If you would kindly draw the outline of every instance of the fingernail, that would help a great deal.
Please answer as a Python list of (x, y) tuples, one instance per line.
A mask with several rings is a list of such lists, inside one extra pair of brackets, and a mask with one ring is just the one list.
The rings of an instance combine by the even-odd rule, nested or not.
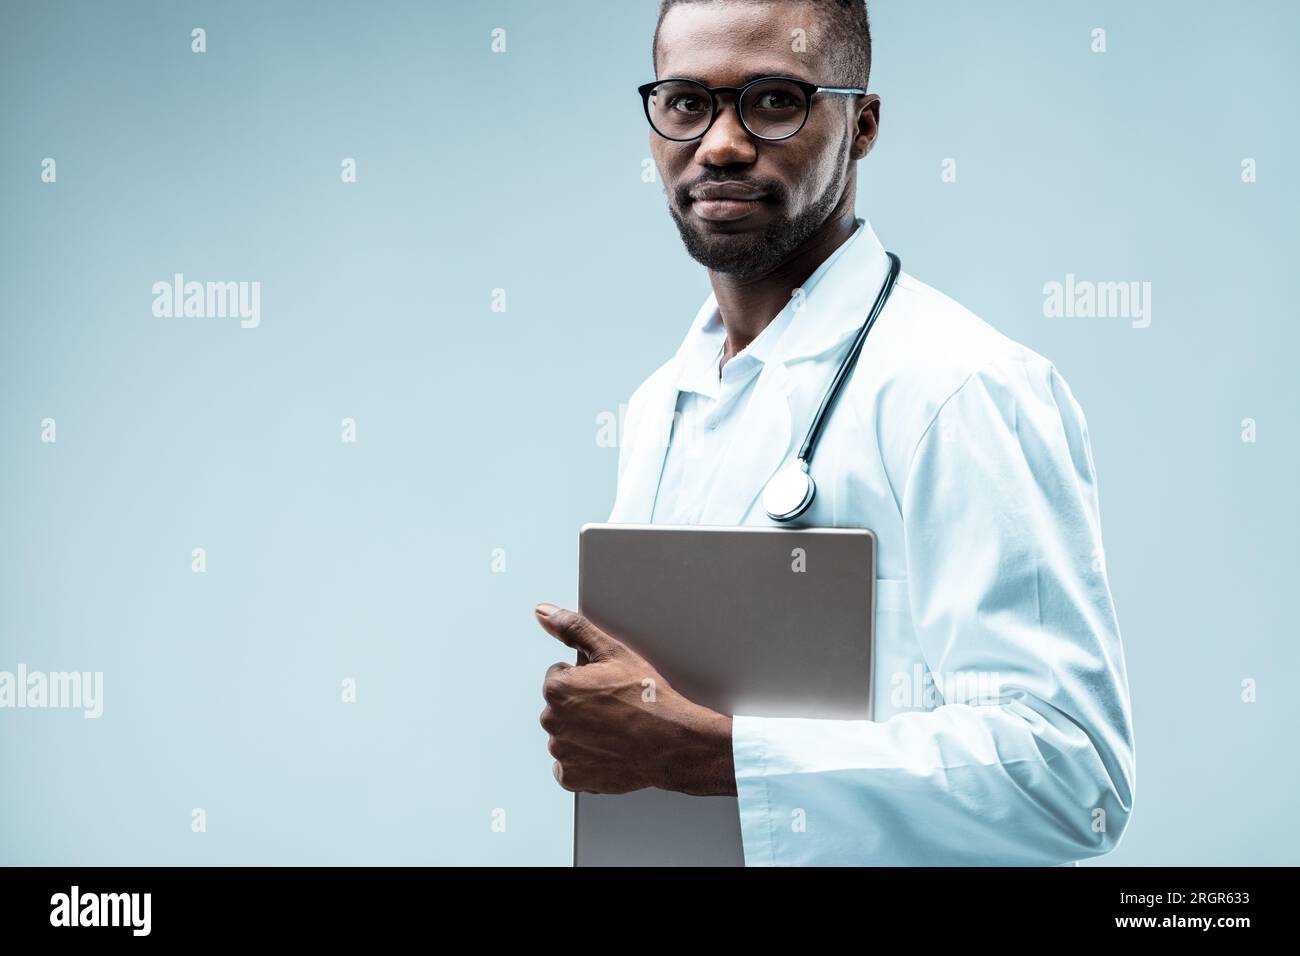
[(559, 609), (558, 606), (548, 603), (537, 604), (534, 611), (541, 616), (548, 617), (550, 614)]

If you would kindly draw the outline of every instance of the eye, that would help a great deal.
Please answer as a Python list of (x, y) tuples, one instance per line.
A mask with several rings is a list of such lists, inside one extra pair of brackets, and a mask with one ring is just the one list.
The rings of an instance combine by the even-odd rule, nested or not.
[(756, 108), (766, 110), (785, 110), (793, 108), (798, 105), (790, 94), (782, 91), (766, 91), (760, 94), (755, 104)]
[(707, 102), (701, 97), (695, 94), (687, 93), (672, 95), (668, 101), (667, 105), (670, 110), (685, 113), (694, 113), (703, 112), (708, 110)]

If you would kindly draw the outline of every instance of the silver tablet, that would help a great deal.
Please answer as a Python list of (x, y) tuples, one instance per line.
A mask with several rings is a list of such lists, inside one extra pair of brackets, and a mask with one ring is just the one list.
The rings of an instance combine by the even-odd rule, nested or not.
[[(808, 717), (826, 719), (871, 719), (872, 710), (872, 624), (874, 617), (875, 537), (870, 530), (603, 524), (587, 524), (580, 531), (578, 605), (583, 614), (651, 662), (676, 690), (695, 702), (729, 715)], [(577, 866), (728, 866), (744, 864), (737, 801), (735, 797), (702, 797), (649, 789), (623, 795), (575, 794), (574, 861)]]

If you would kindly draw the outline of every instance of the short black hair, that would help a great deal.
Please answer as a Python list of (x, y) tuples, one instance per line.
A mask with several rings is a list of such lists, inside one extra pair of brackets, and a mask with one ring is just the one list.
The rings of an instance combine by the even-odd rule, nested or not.
[[(866, 0), (728, 0), (728, 2), (805, 2), (817, 8), (823, 19), (824, 35), (834, 43), (827, 58), (834, 76), (816, 78), (822, 85), (838, 85), (868, 89), (871, 61), (871, 39)], [(653, 62), (657, 71), (657, 51), (660, 28), (667, 13), (674, 7), (687, 3), (709, 2), (709, 0), (661, 0), (652, 49)]]

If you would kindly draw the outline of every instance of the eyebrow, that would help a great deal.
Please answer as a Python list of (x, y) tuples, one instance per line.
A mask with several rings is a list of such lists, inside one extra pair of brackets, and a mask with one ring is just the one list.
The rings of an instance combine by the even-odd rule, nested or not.
[[(797, 79), (810, 83), (814, 82), (782, 68), (771, 69), (754, 71), (744, 74), (736, 85), (741, 87), (754, 80), (769, 77), (781, 77)], [(707, 87), (714, 85), (696, 76), (688, 74), (678, 74), (663, 78), (690, 80)]]

